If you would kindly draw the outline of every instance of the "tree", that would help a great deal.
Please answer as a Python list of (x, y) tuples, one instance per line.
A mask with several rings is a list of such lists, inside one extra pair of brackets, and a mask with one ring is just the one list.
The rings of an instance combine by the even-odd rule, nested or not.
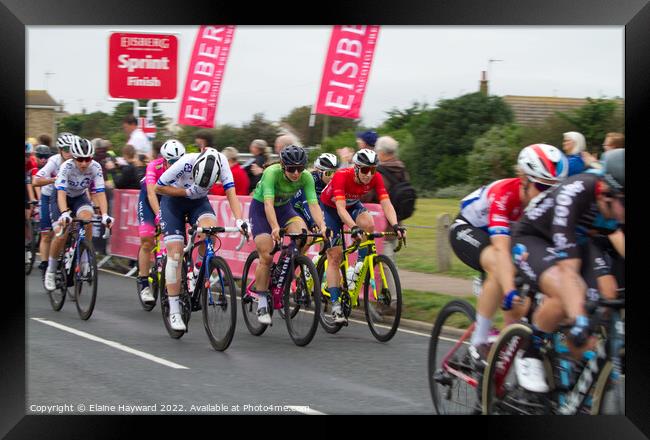
[(500, 179), (512, 177), (518, 154), (522, 148), (521, 137), (522, 130), (516, 123), (493, 127), (483, 135), (476, 140), (472, 151), (467, 157), (467, 170), (470, 177), (469, 182), (478, 186)]
[(430, 108), (427, 103), (420, 103), (415, 101), (410, 108), (401, 110), (394, 108), (384, 113), (388, 114), (388, 119), (377, 129), (383, 132), (398, 130), (407, 127), (412, 120), (423, 112), (429, 110)]
[[(323, 139), (323, 132), (325, 115), (317, 114), (314, 127), (309, 127), (312, 106), (301, 106), (293, 109), (288, 115), (281, 118), (281, 122), (289, 125), (298, 134), (305, 145), (313, 145), (320, 144)], [(358, 121), (353, 119), (327, 116), (329, 118), (328, 133), (328, 137), (332, 137), (344, 131), (356, 129)]]
[(256, 139), (262, 139), (266, 141), (269, 146), (273, 146), (275, 139), (278, 135), (278, 127), (266, 119), (263, 113), (256, 113), (250, 122), (243, 124), (241, 138), (237, 145), (241, 152), (248, 152), (248, 148), (251, 142)]

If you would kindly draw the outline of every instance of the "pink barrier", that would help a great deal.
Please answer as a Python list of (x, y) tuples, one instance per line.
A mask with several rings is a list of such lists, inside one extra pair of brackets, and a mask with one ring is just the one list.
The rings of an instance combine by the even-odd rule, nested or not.
[[(136, 259), (140, 243), (138, 231), (138, 215), (137, 210), (139, 190), (114, 190), (112, 214), (115, 219), (115, 225), (112, 229), (109, 247), (110, 255), (132, 259)], [(219, 235), (221, 242), (221, 246), (216, 253), (226, 259), (235, 277), (241, 276), (244, 264), (249, 254), (256, 249), (252, 239), (238, 251), (234, 250), (240, 241), (240, 233), (225, 233)], [(209, 200), (215, 212), (220, 226), (235, 226), (235, 222), (226, 197), (209, 195)], [(375, 229), (380, 232), (386, 228), (387, 223), (380, 206), (376, 204), (365, 204), (366, 208), (371, 212), (375, 222)], [(247, 219), (252, 196), (238, 196), (243, 208), (243, 216)], [(318, 247), (312, 247), (307, 253), (312, 258), (318, 254)], [(377, 241), (377, 250), (380, 254), (383, 247), (383, 239)]]

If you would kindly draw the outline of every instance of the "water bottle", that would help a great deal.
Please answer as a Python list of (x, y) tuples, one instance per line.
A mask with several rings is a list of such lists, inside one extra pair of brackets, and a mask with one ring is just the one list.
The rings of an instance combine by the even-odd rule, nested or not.
[(363, 262), (359, 261), (353, 267), (349, 267), (346, 272), (346, 276), (348, 283), (348, 290), (352, 290), (355, 288), (357, 279), (360, 271), (363, 266)]
[(64, 263), (65, 271), (69, 273), (72, 264), (73, 256), (73, 250), (72, 246), (68, 249), (67, 249), (64, 255)]

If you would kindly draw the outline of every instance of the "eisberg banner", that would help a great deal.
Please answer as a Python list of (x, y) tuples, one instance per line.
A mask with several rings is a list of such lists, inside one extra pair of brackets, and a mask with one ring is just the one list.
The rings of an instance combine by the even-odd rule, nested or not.
[(320, 91), (316, 108), (316, 113), (339, 117), (351, 118), (356, 119), (360, 117), (360, 111), (371, 67), (380, 26), (376, 25), (367, 26), (363, 25), (339, 25), (334, 26), (324, 67)]
[(210, 128), (214, 127), (217, 105), (225, 68), (230, 50), (235, 27), (230, 25), (204, 25), (199, 28), (190, 61), (179, 113), (179, 124)]

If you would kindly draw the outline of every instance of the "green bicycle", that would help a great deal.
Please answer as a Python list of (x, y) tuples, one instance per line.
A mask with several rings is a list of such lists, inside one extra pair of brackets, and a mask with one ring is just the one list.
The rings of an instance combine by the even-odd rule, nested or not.
[[(347, 248), (343, 237), (343, 259), (340, 266), (341, 274), (341, 294), (340, 299), (344, 316), (347, 320), (342, 323), (335, 323), (331, 316), (331, 298), (327, 288), (326, 270), (328, 265), (323, 249), (320, 253), (321, 257), (316, 266), (318, 276), (321, 281), (322, 300), (319, 321), (324, 330), (331, 334), (337, 333), (342, 327), (348, 325), (348, 320), (353, 308), (358, 307), (363, 302), (366, 320), (373, 336), (380, 342), (388, 342), (394, 335), (399, 325), (401, 315), (402, 303), (401, 285), (396, 266), (388, 257), (376, 253), (375, 239), (390, 236), (396, 236), (396, 232), (365, 233), (367, 240)], [(362, 248), (369, 248), (353, 289), (349, 289), (346, 275), (349, 264), (349, 255)], [(403, 239), (399, 239), (399, 243), (395, 251), (399, 251), (404, 243)], [(343, 234), (350, 234), (348, 230)]]

